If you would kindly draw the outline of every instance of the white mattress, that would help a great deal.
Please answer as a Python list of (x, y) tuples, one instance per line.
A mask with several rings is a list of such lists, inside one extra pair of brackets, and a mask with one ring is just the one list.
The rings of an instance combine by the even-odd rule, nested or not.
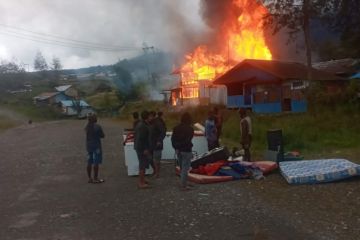
[(291, 161), (280, 162), (279, 165), (281, 173), (288, 183), (293, 184), (309, 184), (325, 182), (330, 182), (339, 180), (351, 177), (360, 175), (360, 165), (356, 164), (344, 159), (323, 159), (321, 160), (313, 160)]

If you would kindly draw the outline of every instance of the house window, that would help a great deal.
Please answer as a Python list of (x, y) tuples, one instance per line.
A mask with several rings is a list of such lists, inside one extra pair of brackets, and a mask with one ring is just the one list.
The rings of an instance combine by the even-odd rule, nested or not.
[(291, 89), (293, 90), (304, 89), (306, 88), (306, 84), (305, 81), (304, 81), (298, 80), (300, 81), (293, 81), (291, 84)]

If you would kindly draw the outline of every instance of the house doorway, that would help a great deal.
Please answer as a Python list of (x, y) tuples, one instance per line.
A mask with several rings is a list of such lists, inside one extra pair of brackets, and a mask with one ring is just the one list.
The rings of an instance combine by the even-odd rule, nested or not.
[(244, 105), (250, 105), (252, 104), (251, 97), (251, 87), (249, 86), (245, 86), (244, 89)]
[(290, 112), (292, 111), (291, 106), (291, 99), (289, 98), (284, 98), (282, 102), (282, 111), (285, 112)]

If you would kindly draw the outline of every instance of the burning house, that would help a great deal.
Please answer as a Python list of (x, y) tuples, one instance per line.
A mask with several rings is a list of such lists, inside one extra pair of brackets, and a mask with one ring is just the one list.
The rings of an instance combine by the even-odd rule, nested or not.
[(263, 24), (264, 16), (269, 12), (262, 4), (257, 1), (243, 0), (234, 0), (228, 1), (224, 4), (217, 1), (209, 1), (203, 0), (204, 5), (213, 9), (218, 9), (212, 4), (223, 4), (223, 15), (221, 22), (216, 24), (215, 35), (208, 45), (200, 45), (191, 53), (186, 55), (185, 62), (180, 68), (172, 73), (179, 75), (179, 85), (175, 88), (171, 90), (171, 101), (172, 105), (194, 104), (198, 105), (217, 104), (222, 104), (226, 105), (227, 97), (226, 89), (224, 86), (214, 85), (213, 81), (233, 67), (239, 62), (245, 59), (255, 59), (272, 60), (272, 55), (265, 41)]

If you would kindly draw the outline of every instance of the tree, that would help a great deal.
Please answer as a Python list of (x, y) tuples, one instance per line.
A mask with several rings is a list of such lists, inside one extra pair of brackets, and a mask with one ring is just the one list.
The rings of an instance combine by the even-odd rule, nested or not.
[[(340, 36), (340, 44), (338, 40), (334, 46), (334, 48), (338, 48), (331, 55), (335, 57), (343, 56), (344, 57), (358, 57), (360, 54), (360, 45), (356, 43), (360, 42), (360, 17), (359, 13), (360, 5), (360, 1), (356, 0), (273, 0), (268, 3), (269, 14), (266, 18), (266, 22), (268, 26), (271, 26), (274, 35), (281, 29), (285, 28), (289, 30), (289, 34), (290, 40), (293, 40), (295, 35), (302, 31), (305, 40), (306, 52), (308, 69), (310, 70), (311, 64), (311, 55), (312, 49), (311, 34), (311, 21), (317, 20), (321, 22), (322, 26), (335, 31), (335, 35)], [(331, 44), (327, 38), (327, 45)], [(311, 78), (311, 71), (308, 72)], [(326, 52), (326, 48), (321, 50)], [(322, 55), (327, 55), (323, 52), (322, 52)]]
[(21, 73), (25, 72), (25, 70), (23, 66), (16, 64), (18, 63), (12, 62), (2, 61), (0, 64), (0, 74), (10, 74)]
[(34, 69), (38, 71), (42, 71), (42, 72), (47, 70), (48, 69), (48, 65), (45, 59), (40, 51), (38, 51), (35, 57), (34, 62)]
[(62, 65), (60, 59), (57, 57), (53, 57), (52, 62), (52, 70), (57, 71), (63, 70), (62, 69)]
[(308, 79), (312, 79), (312, 54), (310, 27), (310, 20), (313, 18), (318, 17), (327, 12), (330, 7), (331, 9), (330, 1), (320, 0), (272, 0), (267, 6), (269, 10), (269, 14), (266, 18), (266, 25), (271, 27), (273, 31), (273, 34), (275, 34), (285, 27), (288, 31), (289, 35), (289, 41), (294, 40), (298, 33), (301, 32), (303, 33), (306, 51), (306, 59), (308, 70)]
[(62, 65), (60, 59), (57, 57), (53, 57), (52, 62), (52, 67), (53, 73), (55, 80), (59, 80), (60, 78), (60, 72), (62, 68)]
[(356, 0), (342, 0), (334, 1), (336, 0), (331, 0), (333, 3), (333, 11), (329, 11), (326, 18), (331, 20), (331, 26), (337, 31), (341, 33), (340, 38), (340, 42), (337, 54), (341, 55), (345, 57), (360, 57), (360, 45), (358, 44), (360, 41), (360, 17), (359, 13), (360, 5), (360, 1)]

